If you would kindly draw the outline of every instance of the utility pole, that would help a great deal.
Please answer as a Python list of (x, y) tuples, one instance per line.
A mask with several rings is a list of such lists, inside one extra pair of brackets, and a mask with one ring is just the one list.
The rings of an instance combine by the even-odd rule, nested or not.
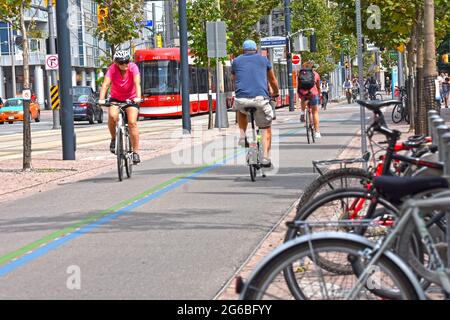
[(67, 22), (69, 20), (68, 13), (68, 0), (58, 0), (56, 4), (56, 12), (57, 36), (59, 56), (59, 69), (60, 81), (59, 86), (60, 98), (60, 102), (62, 113), (62, 134), (63, 156), (63, 160), (75, 160), (75, 137), (73, 117), (71, 66), (70, 38), (70, 34)]
[(153, 48), (156, 48), (157, 46), (156, 33), (157, 35), (156, 20), (156, 5), (153, 1), (152, 6), (152, 19), (153, 41)]
[(292, 62), (290, 38), (291, 29), (290, 20), (290, 7), (289, 9), (290, 0), (284, 0), (285, 25), (286, 33), (286, 48), (287, 46), (286, 53), (287, 67), (288, 79), (289, 101), (289, 111), (295, 111), (294, 102), (294, 94), (292, 74), (293, 73), (292, 69)]
[(179, 0), (178, 5), (179, 16), (180, 38), (181, 81), (182, 97), (182, 120), (183, 134), (191, 134), (190, 104), (189, 95), (189, 80), (188, 57), (187, 25), (186, 0)]
[[(360, 96), (359, 99), (363, 100), (363, 91), (362, 89), (364, 84), (363, 81), (363, 56), (362, 47), (363, 43), (362, 38), (362, 32), (361, 9), (361, 0), (356, 0), (356, 21), (358, 49), (358, 60), (359, 82), (359, 88), (360, 88), (359, 92)], [(365, 115), (365, 110), (363, 106), (360, 106), (361, 135), (361, 146), (362, 154), (365, 154), (367, 151), (366, 131), (365, 120), (366, 122)], [(368, 166), (365, 162), (363, 166)]]
[(173, 23), (172, 18), (172, 1), (168, 0), (170, 1), (164, 1), (164, 15), (165, 35), (165, 47), (171, 47), (172, 39), (172, 38), (171, 34), (173, 29), (172, 27)]
[[(48, 5), (47, 10), (48, 14), (49, 34), (49, 46), (50, 54), (54, 54), (56, 53), (55, 42), (54, 32), (53, 19), (53, 7), (52, 0), (48, 0)], [(59, 109), (54, 109), (52, 110), (53, 116), (53, 129), (59, 129), (60, 127), (60, 122)], [(57, 85), (57, 77), (56, 70), (52, 70), (50, 71), (51, 81), (51, 85)], [(51, 106), (51, 96), (48, 102)]]
[(10, 24), (9, 33), (10, 43), (9, 48), (10, 46), (11, 65), (12, 75), (12, 97), (15, 97), (17, 92), (16, 86), (16, 82), (15, 63), (15, 50), (14, 46), (15, 46), (13, 38), (12, 25), (13, 24)]

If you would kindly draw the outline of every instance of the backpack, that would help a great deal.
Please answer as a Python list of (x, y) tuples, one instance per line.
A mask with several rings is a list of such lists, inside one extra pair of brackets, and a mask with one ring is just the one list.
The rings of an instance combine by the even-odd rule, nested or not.
[(315, 85), (315, 75), (313, 70), (311, 69), (301, 69), (298, 76), (298, 87), (299, 91), (302, 90), (308, 90), (312, 89)]

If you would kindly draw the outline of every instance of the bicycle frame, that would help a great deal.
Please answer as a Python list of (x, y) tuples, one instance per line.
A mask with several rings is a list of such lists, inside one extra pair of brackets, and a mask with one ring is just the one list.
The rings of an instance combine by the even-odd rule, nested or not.
[[(412, 217), (414, 222), (427, 251), (430, 256), (431, 264), (437, 267), (435, 271), (442, 283), (442, 287), (448, 296), (450, 293), (450, 272), (445, 269), (445, 266), (436, 249), (433, 239), (426, 226), (425, 222), (420, 216), (420, 209), (440, 209), (447, 210), (450, 206), (450, 195), (449, 191), (445, 191), (441, 194), (448, 194), (449, 196), (445, 198), (438, 198), (437, 194), (435, 198), (423, 200), (419, 200), (409, 199), (404, 205), (401, 213), (401, 217), (386, 238), (382, 238), (378, 240), (373, 250), (368, 249), (368, 251), (364, 253), (369, 262), (365, 267), (365, 269), (358, 279), (354, 288), (349, 294), (348, 298), (353, 299), (357, 293), (362, 287), (370, 275), (369, 273), (373, 265), (376, 263), (383, 253), (389, 250), (397, 237), (405, 227)], [(446, 214), (450, 219), (450, 212)]]

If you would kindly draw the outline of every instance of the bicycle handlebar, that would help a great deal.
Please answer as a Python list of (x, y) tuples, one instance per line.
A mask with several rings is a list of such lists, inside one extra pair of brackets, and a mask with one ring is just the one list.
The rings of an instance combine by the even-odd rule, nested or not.
[[(120, 107), (133, 106), (137, 107), (138, 105), (138, 103), (137, 103), (132, 100), (128, 99), (124, 102), (109, 101), (111, 100), (107, 99), (104, 99), (105, 103), (103, 104), (99, 103), (100, 99), (96, 101), (97, 103), (97, 104), (105, 106), (110, 106), (112, 105)], [(143, 102), (143, 99), (141, 99), (141, 102)]]

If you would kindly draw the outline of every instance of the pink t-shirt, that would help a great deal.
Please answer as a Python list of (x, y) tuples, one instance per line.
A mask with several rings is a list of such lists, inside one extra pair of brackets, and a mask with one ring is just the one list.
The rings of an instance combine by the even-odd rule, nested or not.
[(112, 64), (109, 68), (105, 76), (111, 78), (111, 84), (110, 97), (116, 99), (120, 101), (125, 101), (128, 99), (132, 99), (136, 97), (136, 89), (134, 83), (134, 76), (141, 74), (136, 64), (132, 62), (130, 62), (127, 70), (123, 78), (119, 68), (116, 64)]
[(313, 71), (315, 76), (315, 86), (309, 90), (300, 90), (300, 95), (303, 96), (309, 96), (307, 95), (315, 96), (319, 95), (319, 90), (318, 92), (317, 84), (319, 83), (320, 86), (320, 78), (319, 74), (315, 71)]

